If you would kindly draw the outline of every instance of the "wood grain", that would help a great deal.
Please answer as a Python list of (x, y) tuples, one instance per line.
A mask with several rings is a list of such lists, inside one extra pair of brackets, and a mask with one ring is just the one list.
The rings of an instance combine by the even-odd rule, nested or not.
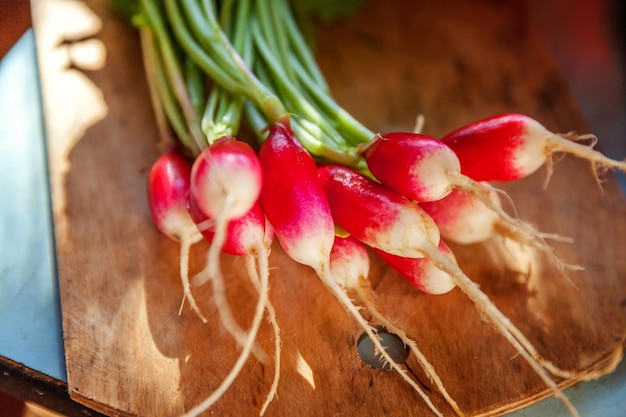
[[(177, 276), (178, 249), (176, 243), (163, 238), (152, 225), (145, 198), (146, 172), (157, 156), (157, 133), (144, 79), (137, 34), (101, 0), (84, 1), (82, 12), (97, 23), (80, 36), (69, 35), (59, 12), (75, 1), (35, 0), (32, 5), (39, 46), (55, 202), (55, 219), (69, 390), (73, 398), (109, 415), (175, 416), (199, 402), (217, 386), (237, 357), (236, 347), (214, 319), (203, 325), (188, 308), (178, 315), (182, 292)], [(502, 111), (529, 113), (557, 132), (586, 129), (569, 90), (521, 2), (467, 1), (432, 2), (371, 0), (351, 19), (316, 25), (317, 56), (338, 101), (376, 132), (412, 128), (417, 113), (426, 115), (425, 133), (438, 136), (463, 124)], [(478, 245), (453, 247), (462, 267), (527, 336), (547, 359), (566, 369), (608, 372), (626, 337), (626, 204), (612, 176), (606, 174), (602, 193), (594, 181), (588, 164), (567, 157), (558, 162), (547, 189), (543, 190), (544, 171), (518, 183), (502, 185), (513, 198), (520, 216), (545, 231), (571, 236), (577, 243), (554, 245), (562, 258), (583, 265), (586, 270), (570, 274), (571, 283), (559, 274), (543, 256), (504, 245), (497, 238)], [(427, 407), (396, 374), (372, 370), (360, 361), (354, 345), (361, 332), (309, 269), (295, 264), (275, 245), (271, 256), (273, 301), (283, 333), (283, 372), (278, 397), (268, 409), (268, 416), (359, 415), (428, 415)], [(420, 294), (375, 258), (371, 276), (380, 308), (415, 339), (467, 415), (498, 415), (550, 395), (542, 383), (502, 337), (480, 318), (473, 306), (457, 289), (441, 297)], [(271, 382), (273, 367), (250, 360), (234, 386), (206, 415), (256, 416)], [(243, 259), (224, 256), (229, 298), (242, 325), (249, 324), (256, 296), (246, 281)], [(80, 62), (55, 60), (62, 49), (95, 40), (107, 53), (100, 67), (81, 68)], [(199, 288), (194, 292), (206, 314), (215, 315), (209, 289)], [(296, 371), (299, 356), (313, 369), (314, 387)], [(270, 351), (273, 341), (269, 326), (263, 326), (259, 342)], [(57, 85), (63, 79), (86, 94), (61, 93)], [(200, 268), (206, 246), (200, 245), (193, 251), (194, 269)], [(432, 387), (433, 402), (449, 416), (452, 412)], [(411, 359), (408, 364), (423, 384), (431, 386)], [(103, 107), (95, 110), (76, 100), (87, 97)], [(81, 125), (67, 131), (73, 116)]]

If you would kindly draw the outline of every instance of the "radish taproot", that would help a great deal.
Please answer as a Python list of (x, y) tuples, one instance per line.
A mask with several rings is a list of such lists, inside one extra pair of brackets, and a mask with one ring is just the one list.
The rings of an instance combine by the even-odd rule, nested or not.
[[(273, 123), (267, 137), (261, 146), (258, 155), (261, 163), (264, 181), (260, 199), (262, 207), (284, 252), (295, 261), (312, 268), (323, 283), (366, 333), (383, 359), (406, 381), (418, 392), (422, 392), (421, 387), (407, 373), (385, 350), (376, 334), (376, 330), (362, 316), (357, 307), (333, 277), (330, 268), (330, 257), (335, 238), (335, 226), (326, 197), (318, 176), (317, 166), (312, 157), (297, 140), (289, 124), (289, 118)], [(442, 416), (426, 396), (425, 401), (436, 415)]]
[[(558, 376), (567, 377), (577, 377), (575, 373), (559, 369), (541, 356), (535, 347), (480, 289), (478, 285), (465, 275), (457, 263), (439, 249), (439, 233), (433, 233), (437, 228), (433, 220), (416, 204), (397, 193), (350, 168), (338, 165), (327, 165), (319, 168), (319, 174), (325, 190), (333, 217), (338, 225), (359, 240), (368, 245), (392, 254), (410, 257), (429, 257), (435, 265), (451, 276), (457, 287), (472, 301), (476, 308), (517, 351), (551, 390), (556, 398), (560, 399), (574, 416), (579, 416), (575, 408), (549, 375), (548, 371)], [(405, 225), (406, 218), (422, 218), (420, 225), (423, 230)]]
[[(270, 291), (263, 288), (262, 282), (268, 280), (269, 272), (268, 260), (269, 256), (269, 250), (273, 237), (273, 231), (267, 221), (258, 201), (250, 211), (243, 216), (229, 222), (222, 250), (226, 254), (245, 257), (246, 265), (249, 278), (259, 294), (263, 291)], [(264, 295), (268, 317), (274, 332), (274, 359), (275, 369), (273, 381), (266, 399), (261, 408), (260, 415), (264, 413), (276, 394), (280, 375), (280, 360), (281, 352), (280, 329), (278, 325), (274, 308), (267, 294)], [(200, 211), (191, 194), (188, 200), (188, 210), (202, 235), (207, 241), (212, 242), (215, 236), (214, 226), (209, 218)], [(243, 331), (232, 316), (228, 305), (222, 306), (218, 298), (216, 304), (219, 315), (228, 314), (221, 321), (226, 321), (228, 328), (235, 329), (239, 344), (244, 347), (243, 351), (248, 351), (245, 346), (253, 343), (257, 333)], [(208, 259), (205, 268), (196, 274), (193, 280), (195, 285), (201, 285), (211, 278)], [(265, 361), (265, 352), (255, 343), (250, 351), (260, 360)], [(220, 398), (211, 393), (210, 400), (205, 400), (201, 408), (205, 410), (211, 406)], [(234, 367), (230, 372), (234, 374), (240, 372), (240, 368)], [(228, 388), (230, 384), (219, 387), (223, 393)], [(218, 289), (218, 293), (222, 293), (224, 289)], [(232, 382), (234, 378), (225, 378)]]
[[(380, 312), (376, 304), (374, 292), (369, 280), (370, 260), (366, 247), (362, 243), (350, 236), (342, 237), (336, 235), (331, 254), (330, 267), (333, 278), (349, 295), (355, 295), (369, 314), (382, 325), (382, 327), (399, 338), (404, 345), (408, 346), (427, 375), (434, 383), (450, 406), (459, 416), (463, 415), (455, 400), (448, 393), (436, 371), (418, 347), (416, 342), (407, 335), (405, 331), (398, 327), (386, 316)], [(435, 407), (421, 389), (418, 392), (431, 408)], [(427, 257), (419, 259), (427, 262)], [(388, 364), (383, 361), (383, 365), (388, 368)]]
[[(459, 244), (470, 244), (482, 242), (492, 237), (497, 236), (510, 239), (522, 245), (534, 248), (550, 258), (560, 273), (565, 274), (565, 270), (581, 270), (580, 266), (567, 263), (557, 256), (552, 247), (547, 243), (546, 239), (556, 240), (564, 242), (572, 242), (568, 238), (555, 234), (537, 232), (534, 228), (524, 222), (506, 221), (493, 210), (485, 205), (482, 200), (472, 193), (460, 189), (456, 189), (441, 200), (420, 203), (421, 207), (433, 218), (443, 238)], [(500, 206), (500, 201), (497, 193), (492, 192), (490, 197), (493, 202), (491, 206)]]
[(187, 197), (190, 187), (191, 163), (176, 151), (171, 150), (163, 153), (152, 165), (148, 178), (147, 190), (149, 207), (153, 221), (159, 231), (169, 238), (180, 242), (179, 272), (184, 294), (183, 302), (187, 299), (193, 310), (203, 322), (207, 321), (197, 304), (192, 294), (189, 279), (189, 252), (192, 245), (200, 241), (202, 237), (197, 228), (187, 209)]
[[(254, 345), (254, 341), (260, 327), (263, 316), (263, 310), (267, 308), (268, 304), (268, 299), (269, 285), (268, 274), (260, 274), (260, 278), (258, 284), (258, 289), (259, 297), (256, 304), (253, 319), (248, 334), (247, 342), (243, 344), (242, 349), (235, 363), (226, 377), (221, 382), (219, 386), (207, 397), (201, 402), (185, 413), (183, 417), (197, 417), (218, 401), (224, 394), (232, 384), (240, 373), (252, 350)], [(258, 268), (262, 271), (267, 270), (267, 264)], [(259, 257), (259, 262), (266, 262), (267, 258)], [(265, 402), (271, 401), (271, 397)], [(273, 391), (271, 395), (273, 398)]]
[(577, 142), (575, 140), (592, 139), (595, 144), (596, 139), (590, 135), (575, 136), (554, 134), (537, 121), (530, 117), (522, 114), (508, 113), (487, 118), (460, 128), (444, 136), (441, 140), (455, 152), (461, 163), (461, 172), (477, 181), (511, 181), (523, 178), (533, 173), (546, 163), (550, 168), (552, 155), (556, 153), (567, 153), (589, 161), (598, 166), (606, 168), (616, 168), (626, 172), (626, 162), (613, 160), (588, 146)]

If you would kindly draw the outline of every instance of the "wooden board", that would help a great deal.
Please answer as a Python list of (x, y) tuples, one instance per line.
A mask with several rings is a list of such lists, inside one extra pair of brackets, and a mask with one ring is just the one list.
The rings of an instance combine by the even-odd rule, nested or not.
[[(145, 198), (146, 172), (157, 156), (157, 133), (145, 83), (137, 34), (107, 7), (108, 1), (34, 0), (33, 5), (47, 123), (68, 380), (72, 398), (110, 415), (175, 416), (195, 405), (217, 386), (236, 358), (236, 347), (214, 319), (203, 325), (188, 308), (178, 315), (182, 293), (177, 276), (178, 248), (153, 228)], [(426, 115), (425, 133), (438, 136), (463, 124), (498, 112), (515, 111), (532, 115), (556, 132), (586, 129), (567, 86), (521, 2), (464, 1), (432, 2), (371, 0), (352, 18), (316, 26), (318, 59), (338, 100), (376, 132), (412, 128), (417, 113)], [(626, 203), (610, 174), (599, 191), (588, 164), (568, 157), (559, 161), (546, 191), (542, 189), (545, 171), (518, 183), (502, 185), (514, 199), (520, 216), (545, 231), (571, 236), (577, 243), (554, 245), (564, 259), (585, 266), (585, 271), (572, 273), (568, 282), (540, 255), (506, 246), (496, 239), (483, 244), (453, 247), (462, 267), (529, 338), (546, 358), (563, 368), (602, 374), (613, 369), (626, 337)], [(361, 363), (354, 345), (361, 332), (311, 271), (290, 261), (276, 245), (270, 258), (272, 294), (283, 336), (282, 378), (277, 398), (268, 409), (268, 416), (357, 415), (428, 415), (425, 405), (396, 374), (376, 371)], [(416, 291), (376, 259), (370, 276), (377, 290), (379, 307), (415, 339), (467, 415), (499, 415), (549, 395), (543, 384), (503, 338), (482, 321), (471, 303), (457, 290), (442, 296), (427, 296)], [(206, 415), (256, 416), (271, 382), (273, 368), (250, 359), (236, 383)], [(229, 278), (227, 293), (241, 323), (248, 324), (256, 297), (247, 282), (242, 259), (223, 257)], [(199, 288), (195, 293), (204, 311), (214, 316), (209, 289)], [(270, 351), (273, 339), (268, 324), (261, 329), (260, 343)], [(297, 370), (299, 357), (311, 366), (314, 385)], [(448, 415), (452, 412), (433, 388), (433, 402)], [(204, 261), (202, 244), (193, 253), (194, 269)], [(408, 365), (424, 385), (431, 386), (412, 360)]]

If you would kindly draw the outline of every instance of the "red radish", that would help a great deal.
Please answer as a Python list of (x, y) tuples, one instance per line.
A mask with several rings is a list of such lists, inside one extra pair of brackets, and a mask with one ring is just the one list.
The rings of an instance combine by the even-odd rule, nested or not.
[(310, 155), (297, 140), (286, 122), (274, 124), (259, 151), (258, 156), (261, 163), (264, 182), (260, 197), (262, 207), (282, 247), (291, 258), (298, 262), (311, 267), (318, 272), (328, 258), (331, 250), (334, 238), (334, 225), (323, 190), (317, 176), (316, 164)]
[(190, 182), (191, 164), (177, 152), (170, 151), (161, 155), (153, 165), (149, 174), (147, 188), (149, 205), (154, 223), (163, 234), (172, 239), (180, 242), (180, 275), (185, 298), (189, 301), (192, 308), (205, 323), (206, 319), (201, 312), (191, 292), (188, 273), (189, 252), (190, 246), (201, 240), (201, 236), (198, 232), (186, 206), (187, 195), (190, 188)]
[[(372, 250), (384, 261), (396, 271), (411, 284), (420, 290), (428, 294), (438, 295), (450, 292), (455, 286), (454, 281), (450, 275), (436, 266), (431, 259), (425, 257), (421, 258), (408, 258), (390, 254), (375, 248)], [(442, 239), (439, 244), (439, 250), (454, 260), (454, 254)]]
[[(441, 200), (430, 202), (423, 202), (419, 205), (432, 217), (444, 238), (460, 244), (469, 244), (483, 241), (495, 235), (503, 224), (495, 211), (489, 209), (472, 194), (461, 190), (455, 190)], [(500, 205), (495, 193), (491, 195), (495, 205)]]
[[(549, 131), (537, 121), (527, 116), (519, 114), (503, 114), (478, 121), (449, 133), (441, 140), (455, 151), (461, 163), (461, 172), (477, 181), (510, 181), (520, 179), (533, 173), (545, 163), (551, 161), (552, 154), (560, 152), (572, 154), (602, 167), (617, 168), (626, 172), (626, 163), (610, 159), (587, 146), (568, 139), (566, 135), (559, 135)], [(573, 140), (590, 139), (591, 135), (584, 135)]]
[(319, 168), (319, 174), (326, 191), (334, 219), (339, 226), (343, 228), (355, 238), (370, 246), (398, 256), (418, 258), (425, 255), (418, 249), (430, 245), (438, 246), (440, 240), (439, 230), (430, 216), (420, 208), (418, 204), (382, 185), (371, 180), (353, 169), (338, 165), (328, 165)]
[(481, 185), (461, 174), (461, 165), (453, 150), (441, 141), (422, 134), (399, 132), (395, 132), (382, 135), (378, 135), (364, 147), (362, 154), (366, 161), (368, 169), (380, 182), (398, 193), (418, 202), (439, 200), (447, 195), (454, 189), (460, 187), (466, 189), (482, 189)]
[[(226, 253), (240, 256), (249, 254), (256, 249), (259, 241), (269, 240), (271, 243), (271, 234), (266, 231), (266, 224), (265, 216), (258, 201), (247, 214), (229, 222), (227, 228), (226, 239), (221, 249)], [(213, 223), (210, 218), (200, 211), (193, 197), (189, 195), (188, 204), (188, 209), (191, 217), (206, 240), (210, 242), (214, 239), (215, 229)]]
[[(266, 139), (259, 150), (264, 182), (261, 194), (261, 203), (264, 211), (275, 232), (275, 234), (286, 254), (296, 261), (312, 268), (327, 288), (352, 316), (366, 333), (383, 359), (410, 384), (419, 392), (420, 388), (408, 375), (404, 369), (390, 357), (383, 347), (372, 326), (363, 318), (358, 309), (333, 277), (330, 268), (330, 256), (334, 241), (335, 233), (334, 223), (327, 200), (317, 174), (317, 167), (312, 157), (302, 146), (295, 137), (287, 119), (273, 124)], [(435, 410), (437, 415), (441, 414)]]
[[(549, 237), (553, 238), (557, 235), (542, 234), (536, 231), (529, 225), (511, 216), (503, 210), (495, 192), (501, 192), (488, 184), (475, 181), (461, 173), (461, 165), (453, 150), (441, 141), (421, 134), (397, 132), (379, 136), (365, 147), (362, 153), (370, 171), (380, 182), (400, 194), (417, 201), (421, 204), (439, 201), (446, 198), (453, 190), (463, 190), (468, 197), (479, 201), (472, 215), (488, 217), (487, 228), (477, 220), (481, 218), (465, 216), (464, 225), (458, 225), (454, 230), (471, 229), (475, 232), (481, 229), (487, 236), (491, 235), (492, 224), (499, 224), (503, 228), (514, 229), (523, 239), (523, 243), (551, 251), (543, 239)], [(436, 221), (443, 234), (442, 224)]]
[[(406, 204), (405, 198), (374, 181), (347, 167), (336, 165), (330, 165), (319, 168), (320, 177), (324, 185), (333, 217), (339, 226), (364, 243), (392, 254), (414, 253), (413, 257), (425, 256), (431, 259), (435, 265), (451, 276), (455, 283), (470, 299), (484, 318), (489, 320), (498, 332), (503, 335), (553, 392), (568, 408), (573, 415), (578, 416), (577, 411), (551, 378), (547, 371), (560, 375), (574, 376), (576, 374), (561, 370), (541, 357), (537, 350), (530, 342), (491, 301), (448, 255), (444, 254), (438, 249), (439, 241), (429, 228), (436, 227), (433, 222), (421, 221), (422, 230), (408, 227), (403, 223), (407, 217), (429, 217), (415, 204)], [(389, 223), (395, 221), (402, 225), (399, 229)], [(417, 234), (431, 237), (418, 239), (413, 238)], [(412, 215), (403, 213), (409, 211), (420, 213)], [(404, 233), (397, 232), (404, 229)], [(394, 244), (398, 247), (389, 247)]]
[[(568, 239), (555, 234), (537, 233), (531, 226), (523, 222), (504, 218), (488, 207), (474, 194), (460, 190), (455, 190), (444, 198), (438, 201), (420, 203), (420, 205), (434, 220), (444, 238), (460, 244), (469, 244), (481, 242), (498, 235), (514, 240), (521, 244), (535, 248), (550, 256), (559, 271), (563, 273), (565, 269), (580, 270), (580, 266), (568, 264), (554, 254), (553, 249), (546, 243), (545, 239), (568, 241)], [(493, 202), (491, 206), (500, 207), (500, 202), (496, 193), (492, 192), (490, 196)]]
[[(370, 267), (369, 255), (365, 246), (355, 239), (349, 236), (345, 237), (336, 236), (331, 255), (331, 261), (330, 266), (333, 277), (338, 284), (345, 290), (356, 294), (367, 311), (374, 319), (378, 321), (389, 331), (398, 336), (405, 346), (409, 347), (428, 376), (435, 384), (449, 404), (458, 415), (463, 415), (457, 404), (448, 393), (437, 373), (418, 347), (416, 342), (378, 310), (374, 297), (374, 292), (368, 279)], [(436, 410), (434, 406), (421, 388), (417, 387), (418, 392), (431, 408)], [(413, 258), (417, 260), (428, 260), (425, 258)]]
[(261, 168), (257, 157), (253, 149), (247, 144), (232, 137), (223, 137), (216, 140), (197, 157), (193, 165), (191, 175), (191, 193), (196, 202), (199, 209), (208, 217), (215, 219), (222, 217), (228, 221), (241, 217), (249, 211), (258, 199), (262, 183)]

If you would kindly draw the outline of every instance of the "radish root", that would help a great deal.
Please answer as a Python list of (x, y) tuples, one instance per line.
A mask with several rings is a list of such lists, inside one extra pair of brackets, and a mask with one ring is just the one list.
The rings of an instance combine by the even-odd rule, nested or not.
[(358, 309), (345, 292), (331, 275), (329, 264), (324, 264), (316, 272), (318, 276), (328, 289), (353, 317), (359, 325), (367, 334), (384, 363), (389, 364), (404, 380), (410, 384), (413, 388), (422, 398), (430, 409), (436, 416), (443, 417), (443, 414), (438, 410), (424, 391), (407, 373), (398, 363), (393, 360), (382, 345), (376, 329), (363, 318)]
[(436, 248), (432, 246), (431, 248), (425, 248), (424, 253), (441, 269), (451, 275), (457, 285), (474, 304), (482, 317), (487, 318), (494, 327), (517, 351), (527, 362), (552, 392), (554, 396), (560, 400), (574, 417), (579, 417), (578, 412), (568, 398), (562, 392), (546, 371), (563, 378), (580, 380), (582, 374), (561, 370), (548, 361), (542, 358), (538, 352), (528, 340), (479, 288), (479, 286), (466, 276), (458, 266)]
[(192, 309), (204, 323), (208, 322), (205, 316), (204, 316), (196, 302), (191, 290), (189, 279), (189, 259), (190, 249), (192, 245), (202, 240), (202, 235), (198, 233), (191, 233), (181, 237), (180, 244), (180, 267), (179, 265), (181, 281), (183, 288), (184, 296), (179, 309), (179, 315), (181, 315), (185, 299), (187, 299)]
[[(579, 135), (572, 133), (568, 133), (562, 135), (554, 134), (546, 138), (547, 144), (547, 152), (551, 153), (562, 152), (570, 154), (586, 160), (592, 163), (594, 167), (594, 171), (597, 176), (597, 167), (601, 167), (607, 169), (615, 168), (626, 173), (626, 161), (619, 161), (610, 158), (592, 148), (597, 144), (597, 136), (590, 134)], [(587, 145), (578, 142), (589, 140), (592, 142)]]
[(573, 239), (553, 233), (546, 233), (537, 231), (532, 225), (508, 214), (494, 199), (495, 194), (502, 191), (486, 183), (478, 183), (462, 175), (450, 174), (458, 188), (475, 196), (488, 208), (496, 213), (500, 220), (496, 227), (497, 231), (504, 236), (512, 239), (520, 243), (534, 248), (548, 255), (559, 271), (567, 279), (571, 282), (565, 271), (570, 270), (576, 271), (584, 269), (581, 266), (567, 263), (558, 256), (550, 245), (545, 241), (548, 239), (563, 242), (573, 243)]
[(187, 412), (183, 417), (196, 417), (209, 408), (223, 396), (223, 395), (230, 387), (240, 373), (255, 345), (255, 340), (259, 330), (264, 311), (267, 307), (268, 303), (269, 282), (268, 275), (262, 271), (268, 271), (267, 258), (260, 256), (259, 261), (260, 278), (259, 287), (259, 297), (256, 305), (255, 312), (250, 329), (245, 336), (242, 346), (242, 350), (236, 362), (227, 376), (222, 381), (218, 388), (199, 404)]
[[(226, 219), (226, 215), (229, 211), (230, 198), (226, 195), (223, 209), (218, 215), (215, 222), (215, 233), (209, 247), (207, 254), (207, 263), (204, 269), (194, 277), (194, 284), (200, 285), (207, 281), (211, 281), (213, 293), (213, 299), (216, 307), (223, 327), (237, 342), (242, 348), (247, 342), (247, 337), (246, 333), (239, 325), (235, 319), (226, 296), (224, 280), (221, 270), (220, 263), (221, 250), (224, 244), (226, 237), (228, 222)], [(264, 363), (268, 362), (268, 356), (256, 343), (253, 348), (253, 353), (258, 360)]]
[(359, 281), (359, 285), (354, 289), (365, 308), (372, 317), (379, 322), (389, 331), (397, 335), (405, 345), (409, 347), (428, 377), (435, 385), (448, 403), (458, 416), (464, 415), (456, 402), (447, 391), (436, 371), (418, 347), (416, 342), (407, 335), (405, 331), (398, 327), (387, 317), (378, 310), (375, 302), (373, 290), (365, 278), (361, 277)]
[[(263, 416), (267, 408), (276, 395), (280, 378), (281, 360), (281, 353), (282, 345), (280, 335), (280, 328), (277, 321), (274, 307), (268, 297), (266, 304), (266, 309), (269, 321), (272, 326), (274, 334), (274, 373), (273, 380), (265, 401), (262, 406), (259, 415)], [(269, 275), (269, 268), (267, 263), (267, 259), (269, 255), (267, 249), (262, 245), (258, 245), (257, 252), (257, 256), (251, 255), (246, 256), (246, 264), (251, 281), (259, 293), (262, 291), (260, 284), (259, 275)]]

